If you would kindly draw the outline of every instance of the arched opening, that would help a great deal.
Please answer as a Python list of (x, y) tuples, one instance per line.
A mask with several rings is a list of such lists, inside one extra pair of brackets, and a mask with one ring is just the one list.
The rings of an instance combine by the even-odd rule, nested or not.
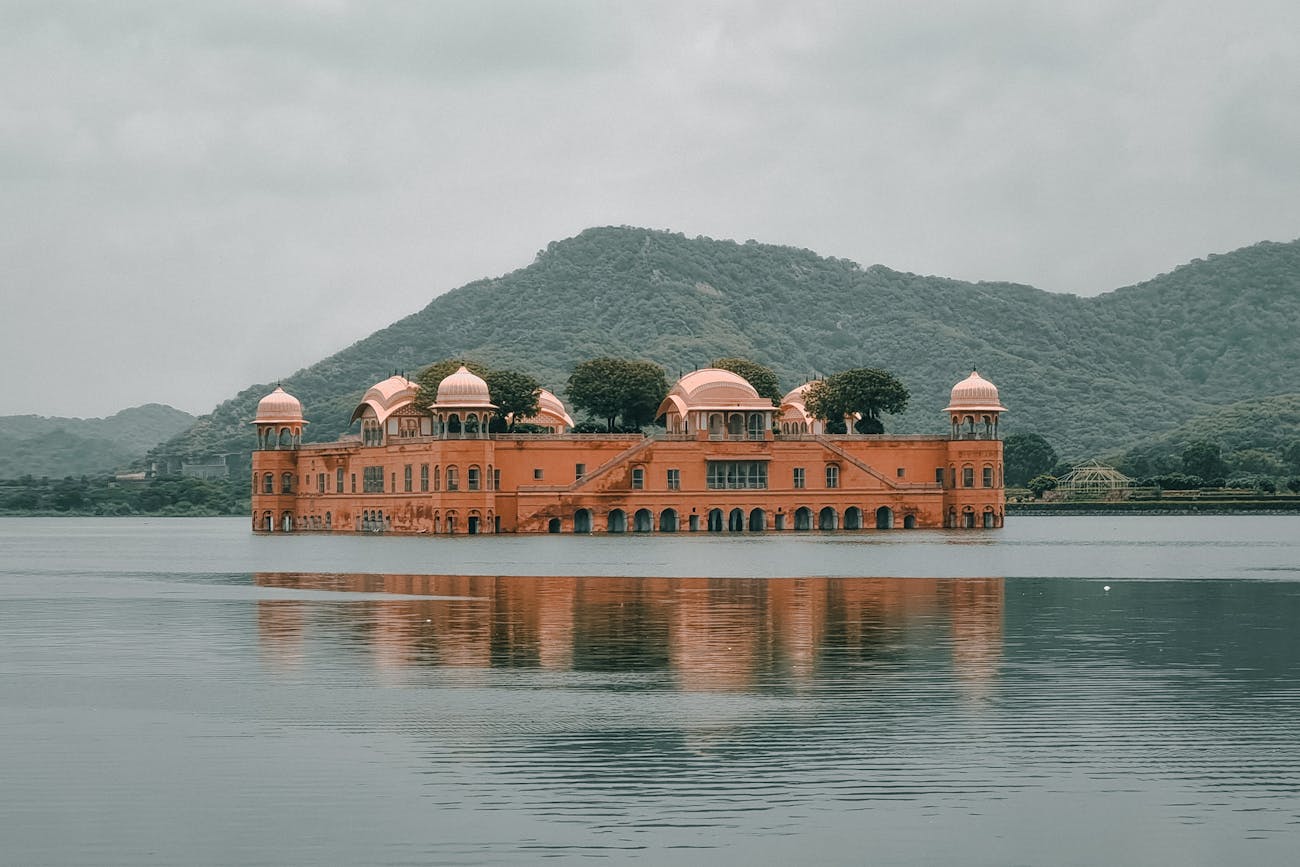
[(282, 513), (281, 520), (281, 527), (284, 532), (291, 532), (293, 529), (294, 521), (291, 513), (287, 511)]
[(326, 511), (324, 518), (324, 528), (328, 530), (332, 529), (332, 516), (331, 512)]
[(886, 506), (882, 506), (876, 510), (876, 529), (892, 529), (894, 526), (894, 514), (891, 508)]
[(467, 532), (471, 535), (478, 535), (480, 528), (480, 516), (476, 515), (470, 515), (467, 520)]
[(648, 533), (652, 531), (653, 527), (653, 520), (652, 513), (647, 509), (641, 508), (634, 513), (633, 524), (634, 532), (641, 533)]
[(721, 532), (723, 528), (723, 514), (722, 510), (718, 508), (709, 510), (707, 528), (709, 532)]
[(827, 506), (820, 511), (818, 519), (818, 528), (823, 531), (834, 530), (838, 529), (838, 514), (834, 508)]
[(973, 529), (976, 525), (976, 517), (974, 511), (967, 507), (962, 514), (962, 529)]
[(729, 417), (727, 423), (727, 432), (729, 437), (738, 439), (743, 438), (745, 427), (744, 415), (739, 413), (732, 413)]
[(728, 530), (732, 532), (739, 532), (743, 531), (745, 524), (745, 515), (743, 510), (739, 508), (734, 508), (729, 512), (728, 519)]
[(983, 512), (983, 528), (994, 528), (996, 525), (996, 517), (994, 512), (990, 507)]
[(801, 507), (794, 513), (794, 529), (797, 531), (804, 531), (811, 530), (812, 526), (812, 511), (807, 507)]
[(669, 508), (662, 511), (659, 517), (659, 526), (660, 532), (678, 532), (678, 517), (677, 512), (673, 509)]
[(713, 439), (721, 439), (724, 434), (724, 427), (723, 416), (719, 413), (714, 413), (709, 415), (709, 436)]
[(904, 529), (916, 529), (916, 516), (913, 514), (907, 514), (904, 518), (903, 525)]
[(626, 513), (620, 509), (614, 509), (608, 513), (607, 520), (607, 531), (610, 533), (626, 533), (627, 525)]
[(274, 532), (274, 519), (272, 513), (269, 511), (265, 511), (263, 517), (263, 529), (267, 532)]
[(787, 529), (787, 515), (779, 511), (774, 517), (774, 529), (778, 531), (783, 531)]
[(455, 534), (457, 529), (457, 516), (453, 511), (446, 514), (445, 523), (445, 530), (446, 534)]
[(448, 416), (446, 424), (446, 429), (448, 434), (459, 435), (463, 432), (460, 418), (458, 414), (453, 413)]
[(957, 528), (957, 514), (954, 506), (948, 511), (945, 523), (945, 527), (950, 528)]
[(763, 532), (766, 528), (766, 519), (764, 510), (760, 508), (756, 508), (751, 510), (748, 521), (748, 530), (751, 532)]
[(688, 519), (688, 524), (689, 532), (698, 532), (700, 528), (700, 516), (697, 514), (691, 514)]
[(278, 440), (278, 447), (280, 448), (291, 447), (293, 443), (292, 434), (289, 428), (282, 428), (279, 433)]
[(551, 534), (557, 534), (561, 532), (561, 521), (559, 517), (554, 517), (548, 520), (547, 531)]
[(469, 413), (466, 417), (464, 428), (465, 434), (476, 435), (479, 431), (480, 427), (479, 416), (475, 413)]
[(849, 507), (844, 514), (844, 529), (849, 530), (862, 530), (862, 525), (863, 514), (861, 509), (857, 507)]
[(579, 509), (574, 513), (573, 524), (573, 532), (576, 534), (588, 534), (592, 532), (592, 516), (590, 510), (586, 509)]

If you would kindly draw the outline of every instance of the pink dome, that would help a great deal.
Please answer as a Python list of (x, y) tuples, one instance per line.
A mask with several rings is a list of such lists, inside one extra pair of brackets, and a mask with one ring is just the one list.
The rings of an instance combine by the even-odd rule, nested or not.
[(683, 415), (693, 410), (773, 410), (771, 401), (760, 396), (751, 384), (742, 377), (732, 372), (716, 368), (706, 368), (684, 375), (673, 387), (658, 410), (660, 415), (674, 409)]
[(486, 381), (469, 370), (463, 364), (458, 370), (445, 378), (439, 384), (435, 406), (444, 407), (467, 408), (477, 407), (486, 408), (496, 408), (491, 404), (489, 391)]
[(254, 423), (303, 423), (303, 415), (301, 402), (285, 391), (278, 385), (274, 391), (262, 398), (259, 402)]
[(361, 402), (354, 411), (351, 421), (355, 421), (363, 416), (368, 406), (372, 409), (377, 420), (382, 423), (395, 411), (414, 402), (419, 390), (419, 384), (401, 375), (395, 375), (374, 385), (366, 391)]
[(1007, 410), (1000, 402), (998, 389), (994, 384), (983, 378), (973, 370), (970, 376), (955, 385), (951, 390), (950, 403), (944, 412), (969, 411), (994, 411), (999, 412)]

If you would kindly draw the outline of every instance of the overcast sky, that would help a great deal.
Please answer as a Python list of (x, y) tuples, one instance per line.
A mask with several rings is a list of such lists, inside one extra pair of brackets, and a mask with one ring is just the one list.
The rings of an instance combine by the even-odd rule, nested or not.
[(202, 413), (249, 383), (276, 380), (420, 308), (440, 292), (529, 264), (538, 248), (594, 225), (624, 224), (808, 247), (816, 252), (920, 273), (1029, 283), (1049, 290), (1093, 294), (1152, 277), (1190, 259), (1300, 232), (1300, 2), (1272, 2), (634, 2), (267, 2), (0, 2), (0, 412), (98, 416), (151, 400)]

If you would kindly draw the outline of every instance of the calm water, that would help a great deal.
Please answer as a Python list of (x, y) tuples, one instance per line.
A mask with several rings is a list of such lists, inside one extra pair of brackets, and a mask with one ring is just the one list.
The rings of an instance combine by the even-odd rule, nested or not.
[(0, 862), (16, 864), (470, 864), (640, 860), (644, 863), (1293, 864), (1300, 849), (1300, 518), (1021, 518), (995, 533), (906, 532), (740, 538), (253, 538), (244, 520), (0, 519)]

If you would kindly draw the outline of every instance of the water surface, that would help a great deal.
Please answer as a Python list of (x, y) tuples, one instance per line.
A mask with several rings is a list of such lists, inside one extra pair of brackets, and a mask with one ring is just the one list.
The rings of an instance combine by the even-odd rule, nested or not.
[(252, 537), (243, 519), (0, 519), (0, 836), (5, 864), (535, 863), (544, 859), (658, 863), (1292, 864), (1300, 840), (1300, 518), (1150, 518), (1023, 518), (994, 533), (903, 532), (755, 537), (490, 538)]

